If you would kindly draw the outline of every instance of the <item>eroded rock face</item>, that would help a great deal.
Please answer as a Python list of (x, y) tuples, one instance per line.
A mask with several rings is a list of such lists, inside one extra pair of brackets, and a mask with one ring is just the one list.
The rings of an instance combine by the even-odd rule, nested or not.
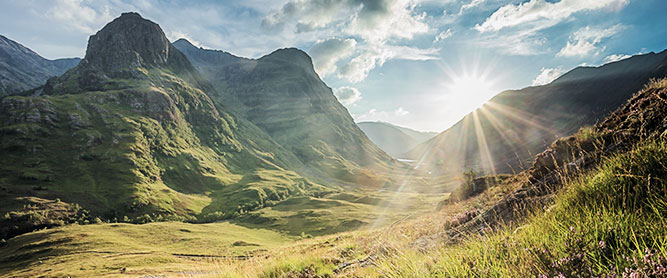
[(168, 40), (158, 24), (143, 18), (138, 13), (125, 13), (108, 24), (89, 39), (86, 55), (80, 64), (60, 77), (50, 79), (44, 87), (44, 94), (50, 95), (71, 94), (92, 91), (123, 90), (134, 87), (139, 81), (152, 81), (149, 72), (156, 68), (170, 69), (173, 73), (188, 75), (187, 80), (195, 86), (203, 87), (195, 70), (184, 55), (177, 50)]
[(152, 22), (144, 19), (137, 13), (124, 13), (114, 20), (89, 39), (87, 51), (84, 61), (89, 66), (111, 74), (126, 71), (128, 66), (132, 68), (141, 67), (148, 68), (158, 66), (165, 66), (168, 60), (170, 44), (158, 24)]
[(43, 123), (53, 127), (60, 120), (56, 112), (55, 106), (50, 102), (45, 100), (33, 101), (32, 99), (16, 98), (6, 98), (0, 104), (0, 112), (7, 113), (8, 117), (4, 124), (8, 125), (28, 123)]

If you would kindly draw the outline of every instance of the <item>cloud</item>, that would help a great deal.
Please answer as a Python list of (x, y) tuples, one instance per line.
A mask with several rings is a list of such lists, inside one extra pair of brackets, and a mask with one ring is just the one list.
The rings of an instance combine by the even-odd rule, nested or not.
[(367, 40), (376, 41), (384, 41), (390, 38), (412, 38), (415, 34), (428, 32), (429, 26), (423, 22), (425, 14), (415, 14), (413, 2), (408, 0), (341, 0), (337, 1), (327, 0), (291, 0), (283, 5), (280, 9), (269, 14), (262, 20), (262, 26), (273, 30), (285, 28), (293, 24), (297, 32), (308, 32), (334, 25), (341, 28), (348, 35), (359, 36)]
[(630, 0), (562, 0), (558, 2), (549, 2), (545, 0), (530, 0), (529, 2), (525, 2), (517, 5), (509, 4), (500, 8), (490, 16), (481, 24), (476, 24), (475, 29), (482, 33), (493, 31), (498, 31), (505, 28), (528, 24), (538, 26), (542, 29), (552, 26), (568, 18), (575, 13), (584, 11), (603, 10), (620, 10), (628, 4)]
[(356, 15), (352, 16), (352, 20), (348, 24), (343, 30), (352, 35), (357, 35), (369, 41), (376, 42), (383, 42), (391, 38), (411, 39), (415, 34), (425, 33), (429, 30), (429, 26), (423, 21), (426, 15), (425, 13), (419, 14), (414, 14), (414, 5), (408, 0), (363, 0), (351, 2), (361, 2), (361, 7)]
[(544, 66), (541, 70), (540, 74), (532, 81), (532, 86), (536, 86), (545, 85), (551, 83), (551, 82), (566, 72), (561, 67), (555, 68), (544, 68)]
[(405, 116), (410, 113), (402, 107), (399, 107), (393, 110), (384, 111), (373, 108), (362, 114), (354, 117), (356, 122), (373, 121), (394, 122)]
[(452, 34), (451, 28), (444, 31), (440, 32), (435, 38), (433, 42), (436, 43), (440, 41), (442, 41), (452, 36), (453, 32)]
[[(391, 59), (424, 60), (435, 59), (435, 54), (440, 50), (431, 48), (425, 49), (396, 45), (396, 40), (411, 39), (416, 35), (430, 32), (430, 27), (425, 21), (426, 13), (415, 13), (416, 2), (411, 0), (291, 0), (278, 9), (268, 14), (262, 21), (263, 27), (274, 32), (280, 32), (287, 30), (297, 33), (302, 37), (313, 34), (325, 35), (333, 38), (315, 43), (309, 52), (313, 57), (317, 71), (324, 76), (336, 72), (338, 77), (353, 82), (359, 82), (365, 79), (370, 71)], [(334, 39), (340, 37), (348, 37), (348, 39)]]
[(632, 55), (624, 54), (613, 54), (604, 58), (604, 62), (605, 64), (622, 60), (632, 57)]
[(109, 6), (103, 6), (99, 11), (90, 6), (85, 2), (81, 0), (59, 0), (46, 12), (46, 16), (70, 28), (83, 33), (90, 34), (112, 19), (113, 19)]
[(335, 37), (324, 40), (319, 40), (310, 48), (309, 53), (313, 59), (314, 66), (317, 72), (323, 77), (331, 73), (335, 72), (337, 68), (336, 63), (340, 60), (353, 54), (355, 50), (357, 42), (353, 38), (344, 39)]
[(399, 116), (404, 116), (410, 113), (402, 107), (400, 107), (395, 110), (394, 111), (394, 115)]
[(597, 45), (604, 39), (612, 36), (624, 29), (622, 25), (619, 24), (606, 29), (586, 27), (580, 29), (570, 36), (569, 40), (564, 48), (557, 53), (557, 56), (562, 57), (568, 57), (592, 55), (597, 55), (606, 48), (603, 46), (600, 50)]
[(503, 54), (511, 55), (528, 56), (542, 54), (549, 50), (543, 46), (548, 42), (546, 38), (538, 34), (536, 28), (531, 28), (524, 30), (518, 30), (514, 32), (506, 33), (491, 33), (475, 41), (475, 43), (482, 47), (494, 49)]
[(462, 5), (459, 12), (459, 15), (462, 15), (465, 11), (466, 10), (471, 9), (478, 6), (486, 1), (487, 0), (472, 0), (470, 3)]
[(339, 101), (340, 102), (345, 105), (350, 105), (360, 100), (361, 98), (361, 94), (356, 88), (345, 86), (334, 89), (333, 92), (334, 94)]
[(355, 83), (362, 81), (368, 76), (369, 72), (377, 66), (382, 66), (388, 59), (416, 60), (420, 61), (429, 60), (435, 60), (440, 59), (436, 56), (440, 49), (434, 48), (423, 49), (404, 46), (397, 46), (378, 44), (370, 44), (360, 48), (358, 54), (348, 62), (339, 67), (338, 78), (346, 79), (350, 82)]

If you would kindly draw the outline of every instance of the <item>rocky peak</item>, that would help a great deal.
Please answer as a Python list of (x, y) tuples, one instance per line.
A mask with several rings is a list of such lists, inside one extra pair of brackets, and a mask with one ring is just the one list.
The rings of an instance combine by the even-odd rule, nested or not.
[(89, 39), (86, 55), (79, 65), (58, 78), (48, 81), (44, 89), (44, 94), (68, 94), (89, 91), (126, 88), (132, 85), (122, 80), (139, 79), (144, 79), (148, 77), (144, 69), (161, 68), (168, 69), (195, 85), (201, 87), (207, 85), (202, 82), (201, 78), (191, 64), (183, 54), (171, 44), (158, 24), (143, 18), (138, 13), (130, 12), (123, 14), (109, 23)]
[(195, 46), (191, 43), (191, 42), (184, 38), (181, 38), (173, 42), (173, 45), (178, 47), (179, 49), (180, 47), (187, 48), (199, 48)]
[(310, 56), (305, 52), (299, 49), (295, 48), (283, 48), (275, 51), (267, 55), (260, 58), (260, 60), (279, 60), (284, 62), (288, 62), (305, 67), (311, 69), (313, 68), (312, 60)]
[(147, 68), (166, 65), (168, 61), (170, 48), (170, 44), (164, 33), (158, 24), (143, 18), (137, 13), (129, 12), (131, 13), (124, 13), (119, 17), (115, 19), (94, 35), (90, 37), (84, 63), (89, 66), (107, 73), (111, 73), (125, 70), (129, 68), (143, 67)]

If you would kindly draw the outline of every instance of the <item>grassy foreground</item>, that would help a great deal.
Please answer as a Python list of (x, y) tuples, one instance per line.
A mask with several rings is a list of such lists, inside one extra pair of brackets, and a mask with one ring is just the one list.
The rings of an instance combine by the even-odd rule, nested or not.
[(487, 199), (492, 197), (484, 196), (461, 203), (448, 204), (443, 210), (379, 230), (350, 233), (318, 238), (289, 247), (292, 255), (270, 260), (257, 270), (261, 277), (518, 277), (663, 277), (667, 274), (667, 223), (665, 216), (667, 209), (667, 143), (662, 139), (642, 143), (629, 152), (607, 158), (597, 168), (572, 180), (557, 195), (553, 205), (538, 211), (520, 224), (502, 227), (485, 235), (473, 234), (461, 240), (450, 241), (445, 231), (448, 222), (475, 207), (482, 198)]
[(263, 251), (277, 247), (295, 239), (267, 229), (250, 229), (228, 223), (190, 224), (175, 222), (161, 222), (141, 225), (120, 223), (116, 224), (74, 225), (39, 231), (17, 237), (11, 240), (0, 255), (0, 272), (2, 277), (65, 277), (136, 276), (160, 273), (167, 275), (180, 275), (195, 272), (199, 274), (220, 273), (221, 269), (216, 266), (216, 261), (239, 261)]
[(377, 263), (377, 267), (369, 268), (365, 273), (373, 276), (412, 277), (434, 276), (443, 277), (650, 277), (664, 277), (667, 273), (667, 223), (665, 216), (667, 209), (667, 142), (661, 141), (642, 144), (629, 153), (616, 156), (607, 160), (597, 169), (572, 182), (557, 198), (555, 204), (543, 213), (538, 213), (520, 227), (506, 227), (488, 237), (474, 236), (462, 244), (437, 248), (426, 253), (410, 250), (404, 253), (388, 255)]
[[(537, 211), (522, 224), (502, 227), (485, 235), (473, 235), (459, 241), (446, 241), (446, 222), (492, 198), (503, 193), (492, 190), (464, 202), (448, 204), (441, 210), (423, 215), (416, 219), (400, 221), (380, 229), (350, 232), (305, 239), (290, 237), (268, 230), (247, 228), (228, 223), (196, 224), (175, 223), (76, 225), (32, 233), (13, 238), (0, 256), (1, 270), (9, 276), (30, 277), (38, 274), (52, 277), (103, 276), (140, 277), (144, 275), (162, 275), (166, 277), (478, 277), (617, 277), (664, 277), (667, 264), (667, 224), (664, 217), (667, 212), (667, 144), (663, 138), (641, 143), (628, 152), (607, 158), (596, 168), (572, 180), (557, 194), (554, 205)], [(23, 261), (26, 265), (11, 265), (12, 261)], [(8, 269), (24, 269), (7, 273)]]

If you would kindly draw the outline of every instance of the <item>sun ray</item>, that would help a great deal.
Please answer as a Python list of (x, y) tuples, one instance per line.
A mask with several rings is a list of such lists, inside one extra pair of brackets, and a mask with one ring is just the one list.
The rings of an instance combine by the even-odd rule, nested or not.
[(477, 111), (473, 111), (472, 115), (474, 123), (475, 134), (477, 138), (478, 149), (480, 156), (482, 164), (486, 164), (492, 175), (496, 175), (496, 171), (493, 163), (493, 159), (488, 146), (487, 142), (486, 137), (482, 128)]

